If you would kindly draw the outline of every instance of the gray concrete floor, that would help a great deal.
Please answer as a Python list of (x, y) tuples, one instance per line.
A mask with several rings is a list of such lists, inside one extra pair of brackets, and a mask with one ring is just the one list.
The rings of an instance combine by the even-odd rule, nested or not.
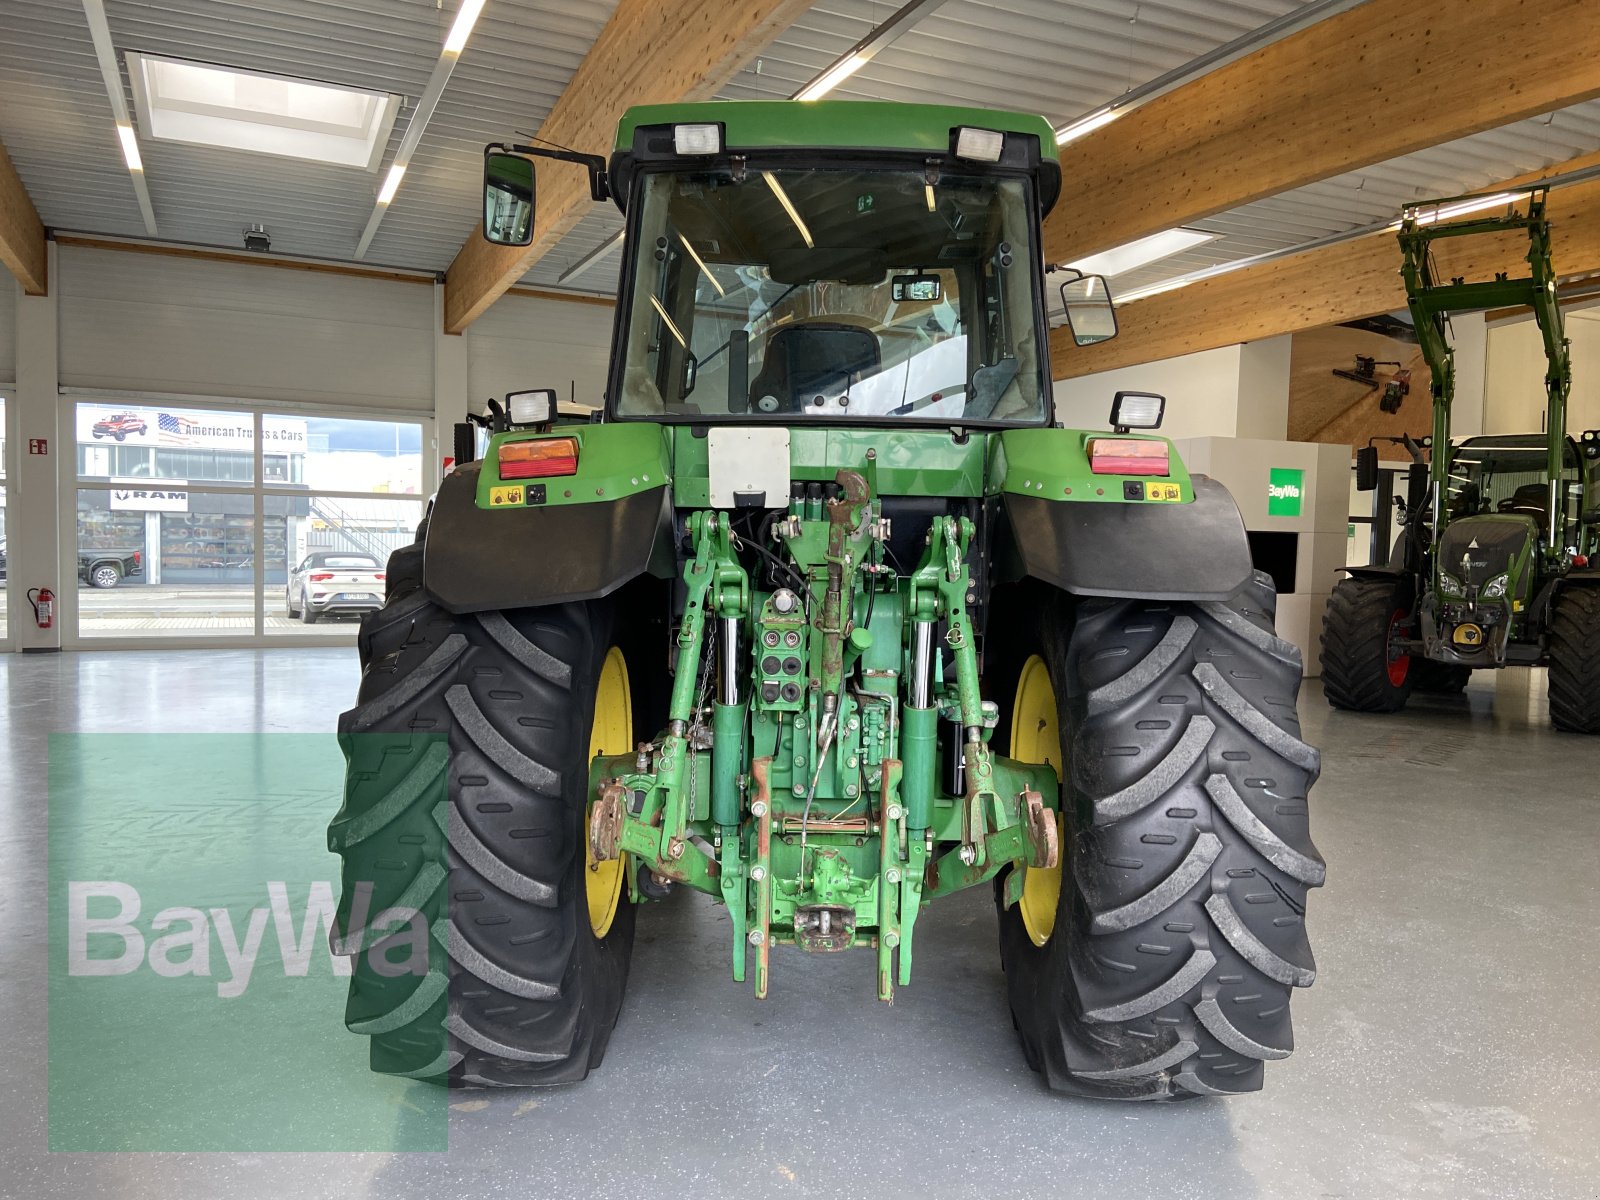
[(0, 1047), (0, 1196), (132, 1198), (687, 1195), (1216, 1197), (1220, 1198), (1593, 1197), (1600, 1195), (1600, 961), (1593, 916), (1600, 907), (1600, 744), (1548, 730), (1539, 674), (1520, 670), (1475, 683), (1465, 697), (1423, 700), (1389, 718), (1331, 713), (1313, 682), (1300, 703), (1307, 735), (1324, 750), (1325, 775), (1312, 795), (1314, 832), (1330, 871), (1308, 914), (1320, 979), (1295, 1000), (1296, 1054), (1269, 1067), (1265, 1092), (1240, 1099), (1150, 1108), (1052, 1097), (1022, 1063), (1005, 1009), (989, 899), (975, 892), (932, 908), (919, 927), (917, 980), (891, 1008), (874, 1003), (866, 956), (776, 957), (772, 998), (761, 1005), (727, 977), (726, 924), (713, 907), (686, 896), (642, 914), (629, 996), (605, 1066), (581, 1087), (536, 1093), (467, 1093), (452, 1098), (449, 1153), (400, 1155), (45, 1154), (44, 741), (49, 731), (326, 731), (355, 688), (351, 649), (7, 655), (0, 663), (0, 776), (6, 784), (0, 810), (0, 1009), (9, 1019)]

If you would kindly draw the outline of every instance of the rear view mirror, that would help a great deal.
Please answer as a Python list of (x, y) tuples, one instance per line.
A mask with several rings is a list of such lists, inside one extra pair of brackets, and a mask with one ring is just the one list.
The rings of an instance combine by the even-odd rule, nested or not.
[(487, 240), (498, 245), (525, 246), (532, 242), (535, 204), (535, 172), (532, 160), (517, 155), (491, 151), (485, 154), (483, 232)]
[(1116, 316), (1109, 289), (1103, 277), (1091, 274), (1070, 280), (1061, 285), (1061, 296), (1067, 324), (1071, 331), (1076, 345), (1085, 346), (1111, 339), (1117, 334)]
[(892, 299), (897, 302), (937, 302), (942, 296), (942, 285), (940, 277), (935, 274), (907, 274), (894, 276), (892, 282)]
[(1356, 450), (1356, 485), (1358, 490), (1363, 492), (1376, 490), (1378, 484), (1379, 468), (1378, 450), (1375, 446), (1369, 445)]

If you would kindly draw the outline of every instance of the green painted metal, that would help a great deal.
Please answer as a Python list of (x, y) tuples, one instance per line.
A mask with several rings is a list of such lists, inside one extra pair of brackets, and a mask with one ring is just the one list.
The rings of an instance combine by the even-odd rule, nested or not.
[(787, 102), (783, 101), (706, 102), (639, 106), (626, 110), (619, 125), (614, 149), (622, 152), (632, 147), (637, 127), (668, 124), (723, 123), (725, 147), (732, 150), (785, 149), (808, 146), (848, 149), (878, 149), (941, 154), (949, 153), (951, 130), (964, 126), (1035, 136), (1039, 140), (1041, 156), (1053, 161), (1059, 156), (1052, 126), (1039, 115), (965, 107), (850, 101)]
[[(1565, 427), (1573, 371), (1557, 296), (1546, 188), (1535, 185), (1506, 197), (1488, 197), (1498, 212), (1483, 212), (1483, 197), (1459, 197), (1419, 203), (1405, 208), (1398, 233), (1408, 304), (1432, 378), (1432, 443), (1429, 465), (1428, 538), (1418, 518), (1408, 529), (1407, 566), (1415, 575), (1415, 625), (1421, 629), (1420, 651), (1437, 660), (1451, 662), (1458, 658), (1450, 630), (1468, 625), (1492, 629), (1500, 644), (1520, 643), (1525, 663), (1530, 645), (1543, 661), (1543, 606), (1533, 602), (1545, 586), (1571, 569), (1571, 553), (1596, 542), (1593, 530), (1583, 516), (1592, 505), (1593, 482), (1583, 473), (1575, 518), (1569, 511), (1563, 479), (1570, 442)], [(1455, 382), (1454, 354), (1447, 335), (1450, 314), (1525, 305), (1533, 312), (1545, 351), (1546, 414), (1544, 440), (1544, 531), (1529, 517), (1465, 511), (1453, 517), (1449, 500), (1453, 466), (1474, 441), (1453, 448), (1450, 441)], [(1526, 536), (1505, 571), (1511, 581), (1502, 597), (1466, 593), (1437, 549), (1446, 530), (1459, 524), (1487, 528), (1515, 524)], [(1498, 271), (1491, 279), (1470, 282), (1435, 277), (1434, 255), (1442, 245), (1465, 238), (1507, 238), (1507, 234), (1526, 238), (1526, 271)], [(1452, 220), (1449, 213), (1456, 205), (1477, 211)], [(1504, 665), (1475, 654), (1472, 666)]]
[[(1435, 543), (1449, 518), (1441, 501), (1449, 472), (1450, 425), (1455, 383), (1454, 353), (1445, 334), (1449, 314), (1518, 305), (1530, 306), (1536, 318), (1546, 354), (1548, 480), (1560, 479), (1565, 448), (1567, 400), (1571, 385), (1570, 353), (1556, 292), (1556, 277), (1551, 258), (1551, 233), (1546, 211), (1548, 188), (1534, 187), (1507, 202), (1507, 213), (1454, 221), (1437, 219), (1440, 210), (1473, 199), (1467, 196), (1422, 202), (1405, 208), (1398, 237), (1403, 256), (1402, 275), (1407, 291), (1408, 305), (1432, 379), (1433, 424), (1430, 478), (1432, 482)], [(1441, 281), (1433, 275), (1432, 249), (1445, 240), (1519, 233), (1526, 234), (1528, 274), (1514, 278), (1505, 272), (1483, 282)], [(1553, 559), (1558, 552), (1563, 515), (1552, 494), (1546, 551)]]
[[(768, 990), (772, 945), (795, 944), (811, 950), (874, 949), (879, 998), (891, 1000), (895, 981), (910, 982), (913, 931), (920, 906), (961, 886), (975, 886), (1037, 856), (1027, 803), (1056, 795), (1051, 768), (992, 756), (987, 743), (993, 708), (982, 702), (967, 598), (972, 585), (966, 562), (976, 530), (969, 520), (936, 520), (920, 565), (904, 576), (885, 564), (880, 501), (867, 480), (885, 477), (870, 446), (861, 471), (838, 468), (832, 498), (796, 500), (774, 534), (804, 584), (804, 596), (783, 612), (774, 593), (753, 586), (740, 561), (728, 515), (703, 509), (689, 514), (686, 527), (692, 552), (682, 568), (684, 607), (667, 729), (639, 754), (597, 759), (590, 782), (597, 796), (617, 798), (615, 845), (658, 875), (723, 899), (733, 914), (733, 976), (747, 979), (753, 958), (756, 994)], [(748, 702), (707, 704), (710, 632), (731, 620), (748, 652)], [(953, 678), (934, 680), (929, 708), (907, 708), (913, 630), (923, 621), (938, 621), (954, 660)], [(937, 776), (938, 711), (960, 713), (967, 784), (964, 795), (944, 794)], [(792, 701), (774, 689), (779, 679), (803, 683)]]
[[(1174, 502), (1169, 487), (1177, 487), (1177, 502), (1193, 502), (1195, 492), (1188, 472), (1171, 440), (1156, 435), (1047, 428), (1005, 430), (991, 437), (992, 457), (988, 481), (988, 490), (1078, 502), (1130, 503), (1123, 486), (1127, 480), (1162, 485), (1148, 497), (1135, 502)], [(1090, 468), (1089, 445), (1094, 439), (1158, 441), (1168, 446), (1169, 473), (1159, 476), (1096, 475)]]
[[(670, 476), (670, 444), (663, 428), (644, 424), (618, 423), (561, 427), (547, 432), (514, 430), (493, 435), (480, 467), (475, 503), (482, 508), (508, 507), (502, 495), (498, 504), (494, 489), (522, 485), (524, 497), (513, 506), (575, 504), (609, 502), (662, 486)], [(578, 469), (575, 475), (529, 480), (502, 480), (499, 471), (499, 450), (502, 445), (550, 438), (575, 438), (579, 443)], [(543, 500), (532, 498), (542, 492)]]

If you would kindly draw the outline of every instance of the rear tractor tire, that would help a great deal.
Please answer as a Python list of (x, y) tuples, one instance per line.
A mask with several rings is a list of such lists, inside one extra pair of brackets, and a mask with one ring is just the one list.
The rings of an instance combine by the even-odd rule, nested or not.
[(422, 589), (403, 584), (363, 625), (359, 641), (364, 670), (358, 705), (340, 718), (341, 739), (348, 761), (345, 804), (329, 829), (330, 847), (343, 858), (342, 953), (382, 943), (382, 934), (349, 929), (358, 888), (371, 881), (370, 913), (392, 906), (420, 910), (429, 926), (427, 971), (390, 977), (373, 967), (369, 948), (355, 957), (345, 1018), (348, 1029), (369, 1036), (372, 1070), (457, 1086), (551, 1085), (579, 1081), (600, 1063), (621, 1007), (633, 942), (635, 910), (625, 886), (626, 859), (597, 865), (587, 856), (588, 776), (592, 754), (631, 751), (636, 731), (626, 655), (613, 642), (613, 608), (597, 602), (457, 616), (432, 603)]
[(1321, 637), (1323, 690), (1330, 706), (1361, 712), (1396, 712), (1404, 707), (1416, 682), (1416, 661), (1410, 656), (1393, 654), (1390, 643), (1409, 610), (1404, 587), (1399, 581), (1386, 578), (1348, 577), (1337, 583), (1325, 612)]
[(1552, 723), (1557, 730), (1600, 735), (1600, 586), (1567, 586), (1557, 595), (1551, 616), (1548, 643), (1549, 650), (1548, 695)]
[(997, 735), (1015, 757), (1052, 762), (1062, 776), (1063, 866), (1052, 871), (1026, 869), (1020, 903), (1006, 909), (1004, 879), (996, 888), (1009, 1003), (1027, 1061), (1055, 1091), (1123, 1100), (1171, 1100), (1254, 1091), (1262, 1085), (1264, 1060), (1286, 1058), (1293, 1045), (1288, 1003), (1294, 988), (1311, 984), (1315, 969), (1303, 922), (1308, 889), (1322, 884), (1325, 868), (1310, 839), (1305, 795), (1319, 770), (1319, 753), (1300, 739), (1295, 707), (1302, 672), (1299, 651), (1273, 634), (1274, 597), (1270, 578), (1259, 575), (1227, 602), (1072, 601), (1056, 593), (1033, 605), (1032, 632), (1012, 637), (996, 694), (1015, 702)]

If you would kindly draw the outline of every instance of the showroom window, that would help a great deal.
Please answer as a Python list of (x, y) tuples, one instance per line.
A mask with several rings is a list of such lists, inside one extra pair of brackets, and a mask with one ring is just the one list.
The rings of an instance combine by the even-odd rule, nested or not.
[(412, 540), (422, 509), (424, 427), (421, 422), (210, 408), (114, 398), (76, 401), (77, 463), (78, 636), (84, 639), (254, 639), (307, 635), (335, 641), (352, 641), (362, 613), (381, 603), (387, 554)]

